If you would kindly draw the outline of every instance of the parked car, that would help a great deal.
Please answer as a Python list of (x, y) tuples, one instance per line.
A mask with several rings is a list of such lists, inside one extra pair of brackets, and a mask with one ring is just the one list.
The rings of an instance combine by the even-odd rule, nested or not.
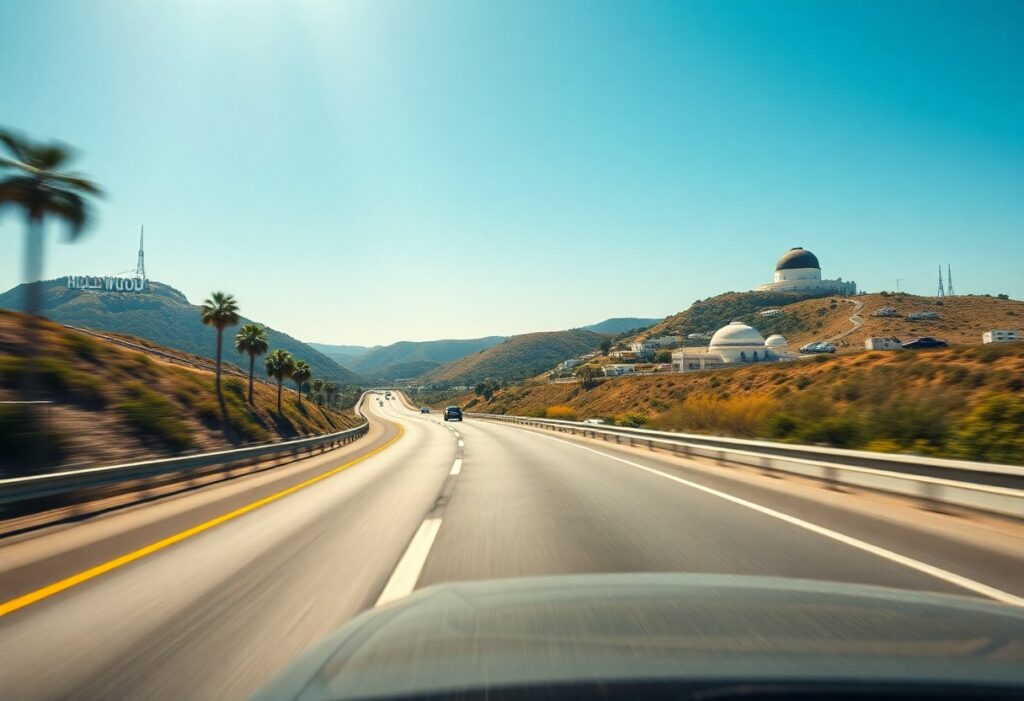
[(803, 346), (799, 350), (799, 352), (804, 354), (827, 353), (835, 353), (837, 348), (833, 345), (826, 342), (813, 342)]
[(462, 410), (457, 406), (449, 406), (445, 408), (444, 421), (462, 421), (463, 417)]
[(920, 337), (912, 341), (902, 344), (902, 347), (907, 349), (948, 348), (947, 342), (930, 337)]
[(423, 406), (420, 410), (421, 414), (429, 414), (431, 411), (429, 407)]

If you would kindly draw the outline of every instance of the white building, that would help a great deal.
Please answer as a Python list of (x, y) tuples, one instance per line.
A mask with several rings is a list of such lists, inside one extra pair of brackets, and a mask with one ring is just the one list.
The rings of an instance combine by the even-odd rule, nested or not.
[(651, 354), (660, 349), (670, 347), (682, 343), (682, 336), (668, 335), (656, 338), (651, 338), (631, 343), (630, 348), (631, 351), (639, 354)]
[(910, 321), (937, 320), (939, 319), (939, 313), (932, 311), (924, 311), (920, 312), (909, 313), (905, 318)]
[(788, 348), (788, 343), (783, 336), (776, 334), (765, 340), (757, 330), (739, 321), (734, 321), (717, 331), (712, 337), (708, 348), (683, 348), (673, 353), (672, 362), (674, 370), (678, 372), (690, 372), (737, 364), (791, 360), (796, 357)]
[(833, 280), (822, 279), (821, 267), (815, 255), (801, 246), (789, 250), (777, 261), (773, 282), (760, 285), (757, 290), (764, 291), (818, 291), (843, 295), (856, 294), (856, 283), (851, 281), (844, 281), (840, 278)]
[(633, 373), (635, 368), (634, 364), (609, 364), (602, 367), (605, 376), (619, 376)]
[(894, 350), (903, 348), (900, 339), (893, 337), (870, 337), (865, 339), (865, 348), (868, 350)]
[(982, 340), (984, 344), (995, 343), (1015, 342), (1020, 340), (1020, 335), (1018, 331), (1012, 330), (991, 330), (983, 333)]
[(581, 364), (581, 360), (577, 358), (572, 358), (566, 360), (559, 364), (557, 369), (563, 371), (567, 371)]

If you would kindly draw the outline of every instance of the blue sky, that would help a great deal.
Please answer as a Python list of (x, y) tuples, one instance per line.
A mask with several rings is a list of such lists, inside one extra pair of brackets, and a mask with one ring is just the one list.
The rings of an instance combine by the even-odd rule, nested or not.
[[(1024, 294), (1024, 2), (575, 2), (539, 0), (519, 2), (303, 2), (3, 0), (0, 4), (0, 124), (73, 144), (83, 151), (78, 166), (108, 189), (93, 230), (73, 246), (51, 232), (46, 275), (114, 273), (134, 267), (139, 224), (146, 224), (149, 276), (180, 288), (195, 302), (216, 288), (235, 293), (245, 314), (306, 340), (356, 344), (571, 328), (612, 316), (662, 316), (682, 310), (696, 299), (769, 281), (776, 257), (797, 244), (817, 252), (826, 276), (856, 280), (864, 290), (894, 289), (933, 294), (937, 264), (951, 263), (958, 292)], [(9, 212), (0, 217), (0, 289), (19, 282), (22, 224)]]

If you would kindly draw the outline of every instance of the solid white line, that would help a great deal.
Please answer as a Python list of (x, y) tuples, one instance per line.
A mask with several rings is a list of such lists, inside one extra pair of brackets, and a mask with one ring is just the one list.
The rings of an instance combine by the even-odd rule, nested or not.
[(974, 580), (869, 543), (864, 541), (784, 513), (685, 479), (573, 442), (538, 433), (536, 435), (594, 453), (723, 499), (766, 515), (891, 561), (1000, 602), (1024, 607), (1024, 599)]
[(464, 448), (465, 444), (463, 440), (459, 440), (457, 444), (459, 448)]
[(451, 469), (449, 475), (459, 475), (461, 471), (463, 460), (459, 458), (454, 461)]
[(377, 601), (375, 606), (381, 606), (406, 596), (412, 592), (415, 587), (441, 524), (442, 519), (437, 518), (424, 520), (406, 550)]

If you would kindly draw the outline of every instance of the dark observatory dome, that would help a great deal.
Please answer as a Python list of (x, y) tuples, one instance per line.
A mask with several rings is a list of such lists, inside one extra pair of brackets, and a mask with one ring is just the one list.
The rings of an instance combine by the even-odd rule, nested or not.
[(801, 247), (795, 247), (786, 252), (778, 261), (776, 267), (776, 271), (807, 268), (820, 269), (819, 261), (813, 253)]

